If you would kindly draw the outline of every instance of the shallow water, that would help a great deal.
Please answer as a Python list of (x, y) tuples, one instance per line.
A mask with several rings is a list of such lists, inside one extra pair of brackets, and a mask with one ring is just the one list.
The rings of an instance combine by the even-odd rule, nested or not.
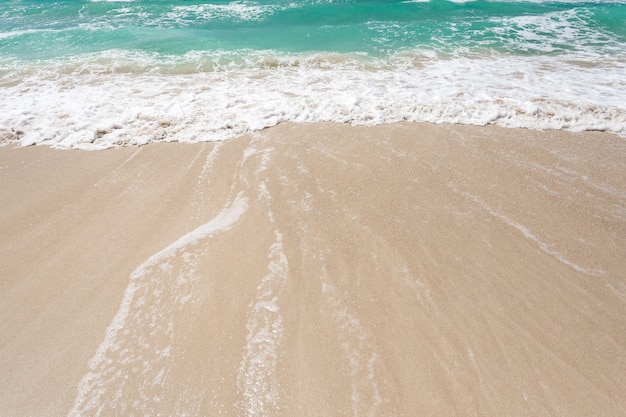
[(333, 121), (360, 124), (378, 124), (404, 120), (443, 123), (493, 124), (540, 129), (603, 130), (624, 135), (626, 122), (626, 2), (489, 1), (459, 2), (438, 1), (215, 1), (210, 3), (194, 1), (13, 1), (0, 5), (0, 140), (94, 149), (159, 141), (218, 141), (287, 121)]

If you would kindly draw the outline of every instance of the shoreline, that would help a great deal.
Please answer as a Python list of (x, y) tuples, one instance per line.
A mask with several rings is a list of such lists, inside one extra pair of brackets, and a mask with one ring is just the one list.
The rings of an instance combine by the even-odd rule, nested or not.
[(366, 127), (331, 123), (283, 124), (222, 142), (148, 144), (93, 152), (56, 150), (45, 146), (0, 148), (0, 327), (0, 403), (9, 415), (93, 415), (99, 406), (105, 416), (131, 412), (204, 415), (447, 415), (519, 416), (526, 415), (611, 416), (626, 412), (626, 300), (626, 141), (612, 133), (543, 131), (495, 127), (401, 123)]
[(258, 135), (277, 128), (282, 125), (292, 125), (301, 126), (306, 130), (308, 126), (325, 125), (333, 125), (348, 129), (373, 129), (401, 125), (427, 126), (440, 127), (444, 129), (451, 127), (474, 129), (496, 129), (509, 130), (513, 132), (510, 136), (515, 136), (516, 131), (526, 131), (553, 136), (566, 135), (604, 135), (623, 140), (626, 139), (626, 133), (613, 131), (604, 128), (577, 130), (572, 130), (568, 128), (542, 128), (510, 126), (493, 123), (482, 124), (418, 121), (405, 120), (389, 121), (373, 124), (365, 124), (348, 122), (326, 121), (295, 121), (287, 120), (255, 130), (242, 132), (234, 136), (226, 136), (222, 138), (211, 140), (196, 140), (160, 139), (154, 141), (134, 142), (126, 140), (118, 143), (114, 143), (101, 147), (92, 147), (86, 146), (97, 141), (89, 142), (84, 142), (77, 147), (71, 146), (59, 146), (59, 142), (46, 141), (22, 141), (23, 132), (11, 129), (11, 133), (5, 132), (4, 139), (0, 144), (0, 148), (21, 149), (33, 147), (45, 147), (56, 150), (63, 151), (100, 152), (123, 148), (140, 148), (145, 146), (169, 144), (194, 145), (222, 143), (239, 140)]

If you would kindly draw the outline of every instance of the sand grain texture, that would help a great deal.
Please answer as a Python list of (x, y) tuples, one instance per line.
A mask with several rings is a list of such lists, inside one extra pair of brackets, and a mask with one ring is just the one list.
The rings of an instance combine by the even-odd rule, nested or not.
[(150, 145), (94, 152), (61, 151), (40, 147), (0, 150), (0, 416), (188, 415), (193, 416), (626, 416), (626, 141), (600, 132), (580, 134), (410, 123), (358, 128), (332, 124), (284, 125), (224, 143)]

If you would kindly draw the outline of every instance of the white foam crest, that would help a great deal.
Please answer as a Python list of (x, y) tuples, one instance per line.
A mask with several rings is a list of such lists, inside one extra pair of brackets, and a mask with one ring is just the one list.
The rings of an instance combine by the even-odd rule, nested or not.
[(0, 40), (5, 39), (9, 39), (25, 35), (42, 34), (42, 33), (59, 34), (62, 36), (70, 32), (79, 31), (96, 31), (112, 27), (109, 22), (103, 21), (104, 22), (90, 23), (79, 23), (73, 27), (61, 28), (45, 28), (27, 29), (15, 30), (7, 32), (0, 32)]
[(172, 11), (165, 14), (166, 18), (171, 20), (180, 25), (184, 25), (187, 21), (196, 25), (200, 21), (209, 21), (217, 19), (235, 19), (247, 21), (259, 20), (264, 17), (272, 13), (277, 9), (278, 5), (264, 4), (264, 5), (240, 1), (236, 1), (225, 4), (207, 4), (185, 5), (175, 6)]
[[(552, 4), (556, 3), (565, 4), (571, 4), (575, 5), (580, 4), (593, 4), (608, 3), (619, 4), (626, 3), (626, 0), (524, 0), (524, 2), (531, 3), (537, 3)], [(491, 2), (510, 3), (516, 3), (521, 0), (486, 0)]]
[(281, 232), (275, 231), (276, 240), (270, 249), (268, 268), (271, 272), (264, 277), (257, 289), (257, 296), (251, 305), (247, 327), (248, 331), (244, 353), (240, 366), (237, 379), (238, 388), (243, 398), (238, 405), (243, 415), (256, 417), (269, 416), (278, 406), (280, 391), (277, 380), (277, 368), (280, 344), (284, 330), (278, 302), (279, 295), (287, 279), (289, 270), (288, 260), (284, 252)]
[(24, 146), (41, 143), (60, 148), (98, 149), (129, 144), (138, 145), (162, 141), (198, 142), (224, 140), (269, 127), (285, 121), (304, 122), (330, 121), (366, 125), (403, 121), (484, 125), (489, 124), (537, 129), (601, 130), (626, 135), (626, 59), (575, 55), (559, 57), (506, 57), (441, 59), (406, 53), (397, 55), (393, 64), (350, 60), (343, 62), (285, 58), (276, 67), (253, 64), (224, 71), (184, 73), (177, 75), (126, 72), (106, 73), (88, 66), (68, 74), (57, 71), (27, 74), (18, 82), (11, 73), (1, 78), (0, 103), (0, 141), (18, 141)]
[(517, 50), (537, 51), (546, 53), (555, 51), (587, 48), (592, 44), (594, 49), (600, 49), (609, 45), (613, 46), (619, 43), (614, 35), (606, 33), (590, 28), (589, 21), (592, 17), (590, 10), (583, 8), (577, 8), (538, 15), (522, 15), (513, 17), (493, 18), (498, 24), (489, 29), (505, 44)]
[(60, 32), (60, 30), (48, 29), (27, 29), (23, 30), (15, 30), (8, 32), (0, 32), (0, 39), (7, 39), (28, 34), (35, 34), (45, 32)]

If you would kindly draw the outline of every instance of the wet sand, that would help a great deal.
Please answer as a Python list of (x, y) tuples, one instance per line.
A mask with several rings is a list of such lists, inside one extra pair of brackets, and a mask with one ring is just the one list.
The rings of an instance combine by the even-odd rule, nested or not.
[(55, 150), (45, 147), (0, 149), (0, 416), (188, 415), (193, 416), (626, 416), (626, 140), (609, 134), (553, 132), (409, 123), (368, 127), (327, 124), (286, 124), (224, 143), (158, 144), (93, 152)]

